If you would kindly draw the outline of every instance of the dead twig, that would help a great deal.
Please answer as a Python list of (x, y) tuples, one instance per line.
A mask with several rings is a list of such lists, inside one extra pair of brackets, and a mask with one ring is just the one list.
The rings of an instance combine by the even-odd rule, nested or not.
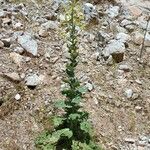
[(140, 60), (142, 58), (143, 50), (144, 50), (145, 40), (147, 32), (147, 31), (149, 24), (150, 20), (150, 16), (149, 16), (146, 27), (146, 30), (145, 31), (143, 40), (140, 53)]

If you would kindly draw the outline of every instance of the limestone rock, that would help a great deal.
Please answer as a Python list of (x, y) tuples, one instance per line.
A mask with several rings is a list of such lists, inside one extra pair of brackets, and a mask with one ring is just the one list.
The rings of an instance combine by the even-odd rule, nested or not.
[(24, 35), (18, 36), (18, 42), (26, 51), (34, 56), (37, 56), (38, 45), (37, 42), (28, 34), (26, 33), (22, 34)]

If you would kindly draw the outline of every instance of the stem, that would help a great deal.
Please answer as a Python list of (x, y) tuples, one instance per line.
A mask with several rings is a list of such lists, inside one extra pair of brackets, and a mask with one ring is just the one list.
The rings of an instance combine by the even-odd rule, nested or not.
[(149, 17), (147, 22), (146, 29), (145, 31), (143, 40), (141, 49), (140, 54), (140, 58), (142, 58), (142, 56), (144, 48), (146, 35), (149, 24), (150, 20), (150, 17)]

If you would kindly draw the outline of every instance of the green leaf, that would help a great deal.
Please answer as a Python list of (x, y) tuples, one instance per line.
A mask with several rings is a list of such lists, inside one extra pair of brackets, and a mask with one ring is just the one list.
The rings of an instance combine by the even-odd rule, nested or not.
[(44, 146), (43, 145), (43, 150), (56, 150), (56, 147), (54, 145), (48, 144)]
[(72, 103), (79, 104), (81, 102), (81, 98), (82, 97), (79, 96), (75, 97), (72, 101)]
[(74, 113), (76, 114), (70, 114), (68, 118), (71, 120), (76, 120), (74, 119), (80, 118), (80, 114)]
[(60, 101), (55, 102), (54, 106), (59, 109), (66, 108), (71, 108), (71, 106), (67, 105), (66, 104), (64, 100), (60, 100)]
[(80, 126), (81, 130), (85, 131), (87, 133), (91, 133), (92, 129), (92, 128), (91, 124), (87, 121), (84, 121), (80, 123)]
[(90, 147), (91, 146), (85, 143), (82, 143), (78, 141), (73, 141), (72, 148), (72, 150), (94, 150)]
[(89, 90), (84, 86), (80, 86), (78, 89), (79, 92), (83, 94), (84, 94)]
[(65, 118), (58, 117), (54, 117), (53, 122), (55, 127), (57, 127), (62, 124), (63, 124), (63, 120), (64, 122)]
[(58, 139), (60, 139), (60, 137), (66, 137), (71, 138), (73, 135), (72, 131), (68, 128), (63, 129), (59, 130), (58, 130), (53, 133), (52, 136), (53, 137), (54, 137)]

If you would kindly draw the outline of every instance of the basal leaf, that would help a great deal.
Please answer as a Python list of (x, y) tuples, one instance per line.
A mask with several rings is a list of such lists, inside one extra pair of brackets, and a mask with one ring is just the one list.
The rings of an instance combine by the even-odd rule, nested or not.
[(59, 109), (66, 108), (70, 108), (71, 106), (66, 105), (66, 104), (64, 100), (60, 100), (60, 101), (55, 102), (54, 106)]
[(79, 92), (83, 94), (84, 94), (89, 90), (84, 86), (80, 86), (78, 89)]
[(60, 117), (54, 117), (53, 122), (55, 127), (57, 127), (62, 124), (65, 119)]
[(76, 120), (74, 119), (80, 118), (80, 114), (74, 113), (76, 114), (70, 114), (68, 118), (71, 120)]
[(72, 101), (73, 103), (78, 104), (80, 103), (81, 99), (81, 98), (82, 97), (79, 96), (75, 97)]
[(80, 123), (80, 126), (81, 130), (85, 131), (87, 133), (91, 133), (92, 128), (91, 124), (87, 121), (84, 121)]
[(65, 129), (58, 130), (53, 133), (52, 136), (58, 139), (60, 139), (60, 137), (66, 137), (71, 138), (73, 134), (71, 130), (68, 128), (63, 128)]

